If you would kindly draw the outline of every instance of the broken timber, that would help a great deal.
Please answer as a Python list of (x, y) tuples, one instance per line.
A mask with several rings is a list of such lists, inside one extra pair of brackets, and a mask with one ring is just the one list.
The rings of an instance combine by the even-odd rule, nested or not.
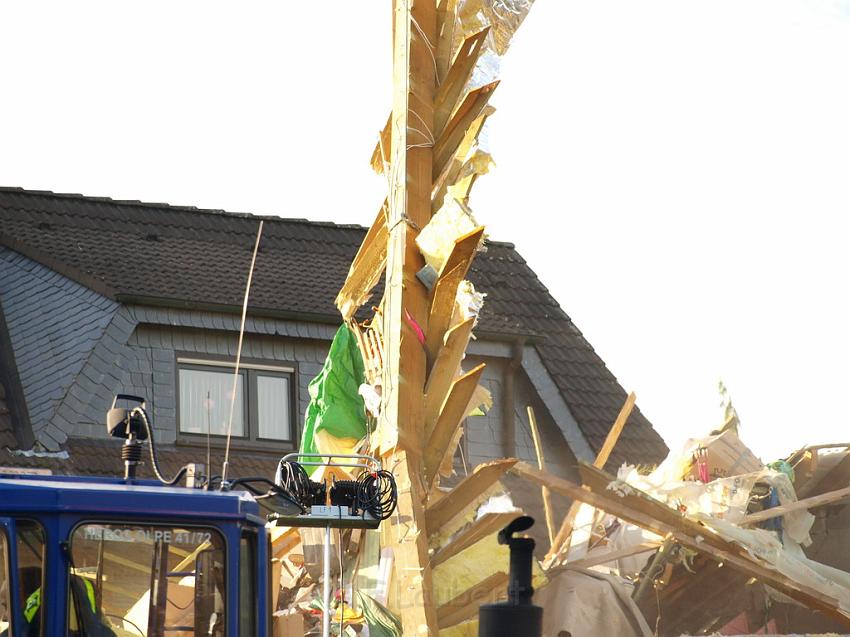
[[(635, 392), (630, 392), (603, 444), (592, 466), (602, 469), (606, 465), (635, 405), (636, 397)], [(573, 525), (581, 504), (577, 499), (570, 507), (545, 559), (546, 565), (550, 566), (559, 560), (569, 547), (569, 540), (573, 530)]]
[(615, 495), (607, 489), (614, 478), (591, 465), (580, 463), (582, 477), (587, 489), (519, 461), (513, 468), (513, 472), (535, 482), (549, 486), (551, 490), (588, 504), (603, 511), (662, 536), (669, 536), (684, 547), (702, 553), (712, 560), (725, 563), (748, 576), (753, 577), (811, 608), (819, 610), (845, 625), (850, 627), (850, 615), (840, 608), (837, 601), (809, 587), (794, 581), (768, 566), (746, 554), (744, 549), (720, 537), (696, 521), (686, 517), (669, 507), (632, 487), (628, 493)]
[(436, 80), (428, 42), (436, 39), (436, 8), (433, 1), (395, 0), (393, 4), (393, 69), (394, 83), (391, 134), (392, 140), (389, 205), (386, 284), (384, 303), (384, 362), (382, 418), (396, 426), (399, 432), (399, 445), (394, 449), (381, 449), (384, 465), (393, 470), (399, 489), (398, 510), (389, 523), (382, 525), (382, 546), (392, 549), (396, 566), (394, 578), (404, 635), (437, 635), (437, 622), (428, 552), (428, 541), (424, 511), (425, 491), (422, 482), (422, 468), (419, 454), (424, 436), (422, 399), (426, 377), (426, 357), (414, 331), (404, 319), (408, 315), (421, 326), (427, 326), (428, 312), (427, 291), (416, 281), (415, 274), (425, 264), (415, 244), (416, 232), (429, 222), (431, 214), (432, 142), (424, 132), (433, 128), (433, 103)]

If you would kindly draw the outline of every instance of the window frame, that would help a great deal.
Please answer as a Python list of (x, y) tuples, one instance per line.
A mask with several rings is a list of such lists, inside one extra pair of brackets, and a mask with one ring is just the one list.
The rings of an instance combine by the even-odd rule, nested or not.
[(5, 524), (0, 524), (0, 554), (2, 554), (2, 564), (3, 568), (0, 572), (0, 583), (6, 583), (5, 599), (0, 599), (0, 602), (5, 602), (8, 624), (6, 631), (6, 635), (15, 635), (15, 608), (13, 604), (12, 588), (10, 575), (11, 573), (11, 547), (9, 543), (9, 535)]
[[(90, 525), (136, 526), (168, 528), (195, 529), (212, 532), (218, 536), (221, 541), (224, 552), (224, 597), (223, 602), (225, 611), (224, 637), (229, 637), (231, 633), (229, 627), (230, 604), (232, 595), (229, 576), (231, 565), (231, 548), (230, 536), (224, 529), (215, 524), (207, 524), (195, 522), (186, 523), (176, 519), (138, 519), (115, 517), (87, 517), (77, 521), (69, 530), (67, 542), (69, 552), (73, 556), (73, 539), (76, 532), (82, 527)], [(66, 606), (65, 623), (66, 631), (70, 623), (71, 605), (70, 601), (71, 589), (71, 571), (70, 564), (63, 562), (66, 566), (65, 576), (69, 602)]]
[[(37, 518), (21, 517), (14, 519), (15, 551), (16, 579), (21, 578), (21, 563), (19, 553), (20, 534), (19, 525), (24, 524), (31, 524), (40, 530), (42, 542), (39, 589), (41, 593), (40, 605), (38, 610), (39, 618), (39, 628), (38, 637), (45, 637), (46, 614), (45, 610), (51, 593), (47, 586), (48, 579), (46, 574), (48, 554), (47, 556), (48, 532), (43, 521)], [(27, 598), (18, 600), (21, 612), (15, 617), (23, 619), (23, 612), (27, 602)], [(24, 621), (25, 626), (30, 623)]]
[[(287, 450), (297, 450), (300, 442), (299, 412), (297, 383), (299, 374), (297, 363), (286, 361), (274, 361), (250, 358), (241, 360), (239, 374), (243, 377), (243, 387), (248, 396), (243, 396), (243, 436), (232, 435), (231, 447), (249, 449), (269, 449), (269, 445), (274, 445), (276, 451)], [(261, 438), (259, 434), (259, 416), (258, 411), (259, 393), (257, 383), (257, 376), (268, 376), (287, 379), (289, 384), (289, 439)], [(182, 431), (181, 426), (180, 372), (184, 369), (212, 372), (223, 372), (232, 378), (233, 370), (235, 366), (232, 357), (209, 355), (190, 352), (175, 352), (175, 407), (177, 443), (194, 446), (207, 446), (207, 434)], [(211, 447), (225, 447), (227, 435), (211, 434), (209, 438)]]

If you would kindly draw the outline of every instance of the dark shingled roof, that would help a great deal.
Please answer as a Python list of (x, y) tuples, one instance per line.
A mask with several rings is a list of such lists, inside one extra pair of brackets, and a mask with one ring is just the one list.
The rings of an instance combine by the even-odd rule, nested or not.
[[(222, 309), (241, 307), (246, 275), (260, 217), (246, 214), (6, 188), (0, 188), (0, 242), (116, 300)], [(626, 397), (625, 391), (511, 243), (488, 242), (487, 251), (476, 256), (470, 277), (478, 289), (488, 294), (478, 329), (481, 334), (531, 336), (542, 359), (593, 450), (598, 450)], [(340, 318), (333, 302), (366, 231), (362, 227), (264, 216), (266, 222), (251, 291), (251, 312), (335, 323)], [(608, 466), (624, 462), (651, 464), (662, 460), (668, 449), (646, 418), (636, 408)]]
[(15, 448), (22, 443), (31, 444), (32, 438), (28, 415), (20, 395), (19, 381), (15, 367), (11, 344), (7, 330), (3, 308), (0, 303), (0, 448)]
[(6, 390), (1, 380), (0, 383), (0, 448), (9, 447), (15, 448), (17, 442), (11, 417), (11, 413), (6, 400)]

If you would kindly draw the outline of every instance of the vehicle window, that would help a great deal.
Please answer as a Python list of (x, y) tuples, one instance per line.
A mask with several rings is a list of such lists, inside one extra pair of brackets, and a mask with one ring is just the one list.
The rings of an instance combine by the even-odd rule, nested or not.
[(9, 629), (11, 623), (10, 602), (9, 577), (8, 568), (8, 546), (4, 529), (0, 528), (0, 635), (6, 636), (11, 632)]
[(207, 528), (184, 528), (147, 525), (89, 523), (76, 527), (71, 540), (71, 569), (69, 581), (69, 636), (164, 637), (223, 637), (225, 633), (225, 544), (218, 532)]
[(43, 579), (45, 552), (45, 536), (43, 528), (38, 522), (27, 520), (17, 520), (15, 524), (19, 596), (23, 607), (23, 616), (27, 626), (22, 633), (28, 637), (36, 637), (44, 634), (43, 614), (46, 598)]

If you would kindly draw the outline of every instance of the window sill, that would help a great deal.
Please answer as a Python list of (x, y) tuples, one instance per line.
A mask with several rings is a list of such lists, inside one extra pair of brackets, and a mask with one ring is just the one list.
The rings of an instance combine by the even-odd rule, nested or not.
[[(293, 441), (266, 441), (248, 440), (241, 438), (232, 438), (230, 448), (235, 451), (244, 451), (261, 452), (271, 455), (284, 455), (298, 450), (298, 443)], [(189, 434), (178, 434), (175, 444), (180, 447), (206, 449), (207, 445), (207, 440), (205, 436), (196, 437)], [(226, 440), (222, 438), (211, 438), (209, 444), (210, 448), (219, 451), (224, 451), (226, 447)]]

